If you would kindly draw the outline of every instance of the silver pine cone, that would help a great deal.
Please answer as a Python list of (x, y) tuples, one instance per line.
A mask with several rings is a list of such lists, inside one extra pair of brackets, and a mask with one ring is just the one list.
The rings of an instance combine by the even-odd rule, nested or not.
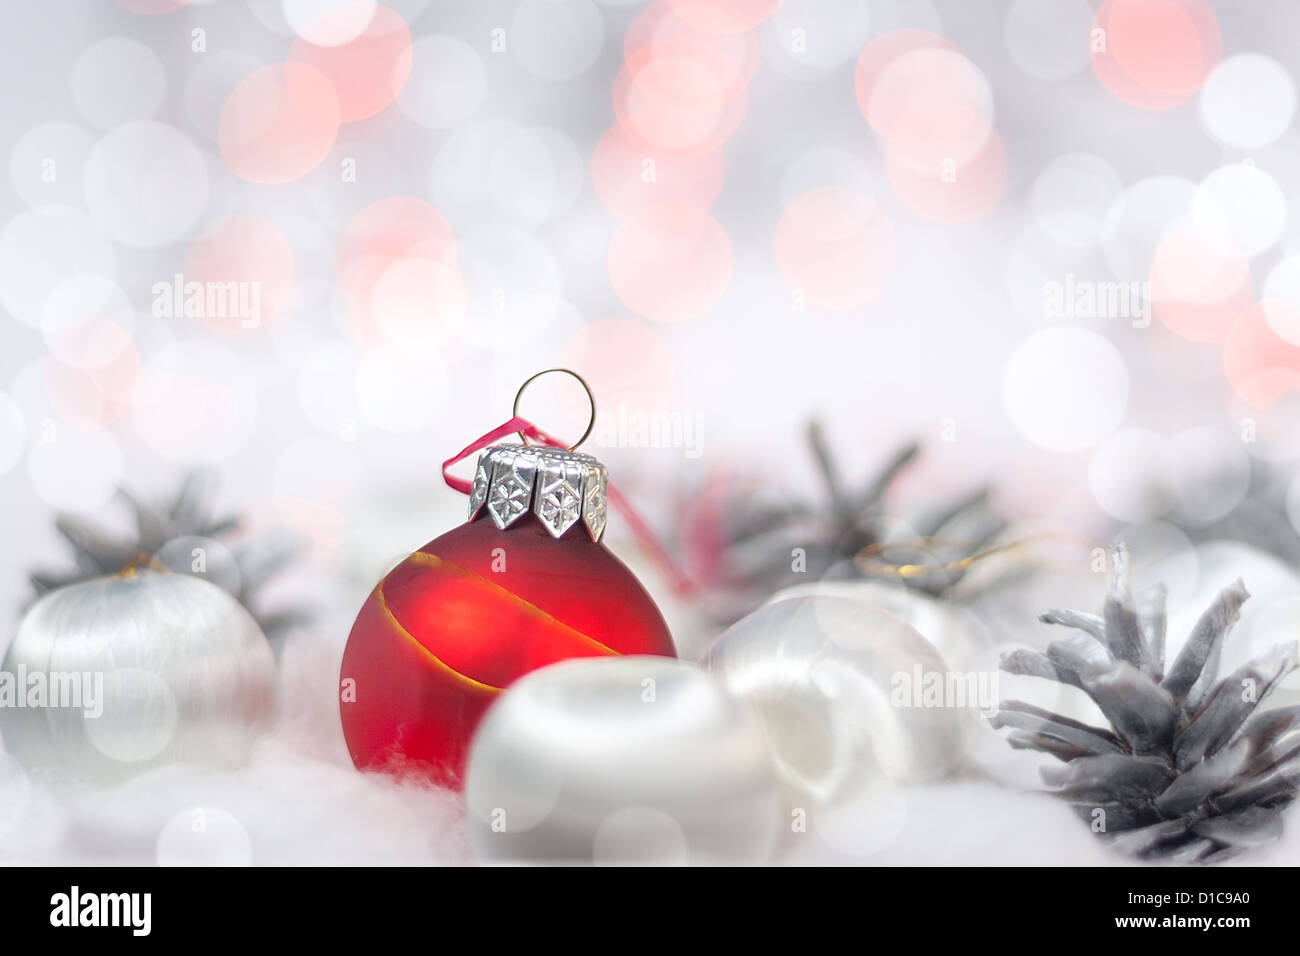
[[(84, 580), (118, 573), (125, 567), (154, 558), (173, 539), (192, 536), (217, 540), (228, 546), (239, 572), (237, 584), (230, 593), (251, 612), (273, 645), (289, 630), (308, 621), (308, 614), (300, 608), (268, 609), (261, 599), (261, 588), (292, 561), (298, 552), (297, 544), (284, 535), (268, 535), (248, 540), (236, 540), (241, 525), (238, 517), (214, 513), (213, 505), (218, 481), (211, 471), (192, 471), (185, 475), (171, 499), (155, 503), (142, 501), (122, 488), (116, 497), (131, 510), (131, 531), (116, 535), (79, 516), (60, 514), (56, 520), (56, 528), (70, 545), (76, 567), (60, 572), (34, 571), (29, 576), (35, 596)], [(183, 563), (168, 568), (175, 572), (206, 576)]]
[[(990, 547), (1007, 523), (991, 506), (985, 487), (946, 502), (911, 520), (914, 541), (892, 538), (892, 517), (886, 506), (887, 494), (922, 451), (916, 442), (901, 447), (866, 481), (856, 486), (843, 481), (832, 447), (818, 421), (808, 425), (806, 437), (827, 497), (820, 503), (788, 499), (773, 489), (760, 485), (739, 491), (717, 514), (717, 535), (724, 549), (718, 560), (724, 570), (723, 595), (716, 612), (720, 619), (732, 622), (767, 601), (774, 592), (810, 580), (851, 580), (863, 577), (880, 579), (939, 597), (960, 583), (966, 571), (962, 560)], [(792, 548), (802, 551), (806, 564), (801, 570), (791, 570)], [(905, 577), (889, 569), (907, 565), (921, 571)], [(874, 562), (858, 560), (869, 551)]]
[(1113, 581), (1101, 615), (1063, 610), (1048, 611), (1040, 620), (1076, 629), (1077, 635), (1051, 643), (1043, 653), (1021, 648), (1003, 656), (1000, 668), (1012, 674), (1039, 677), (1080, 688), (1095, 702), (1111, 726), (1095, 727), (1018, 701), (1004, 701), (991, 721), (995, 728), (1008, 728), (1011, 747), (1044, 751), (1063, 763), (1043, 768), (1043, 781), (1120, 850), (1145, 859), (1172, 862), (1215, 862), (1274, 839), (1281, 833), (1281, 813), (1294, 799), (1300, 779), (1300, 706), (1263, 711), (1258, 704), (1297, 666), (1297, 641), (1280, 645), (1218, 680), (1222, 646), (1249, 594), (1240, 580), (1225, 588), (1200, 618), (1185, 645), (1170, 667), (1165, 662), (1166, 607), (1163, 584), (1133, 595), (1128, 584), (1126, 552), (1122, 546), (1112, 551)]

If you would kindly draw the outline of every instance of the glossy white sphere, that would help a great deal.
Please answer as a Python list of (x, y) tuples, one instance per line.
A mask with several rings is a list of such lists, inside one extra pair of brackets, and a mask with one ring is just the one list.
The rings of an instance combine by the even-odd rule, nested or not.
[(475, 855), (483, 862), (655, 863), (659, 864), (756, 863), (766, 860), (784, 823), (776, 782), (761, 726), (753, 716), (698, 667), (676, 659), (647, 656), (617, 656), (562, 661), (526, 675), (506, 690), (486, 715), (472, 743), (466, 778), (467, 824)]

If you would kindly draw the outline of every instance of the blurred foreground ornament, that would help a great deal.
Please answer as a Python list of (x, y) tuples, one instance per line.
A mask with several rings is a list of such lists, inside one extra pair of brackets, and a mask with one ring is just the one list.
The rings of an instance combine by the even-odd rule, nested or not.
[(1066, 765), (1043, 768), (1043, 777), (1089, 824), (1121, 850), (1143, 858), (1182, 862), (1214, 862), (1275, 839), (1281, 832), (1281, 811), (1293, 802), (1300, 779), (1300, 713), (1294, 708), (1259, 710), (1258, 705), (1297, 665), (1297, 641), (1278, 645), (1219, 680), (1218, 674), (1225, 641), (1249, 595), (1240, 579), (1222, 591), (1204, 611), (1180, 652), (1166, 668), (1166, 596), (1163, 584), (1132, 595), (1128, 581), (1128, 554), (1121, 545), (1112, 552), (1113, 582), (1102, 615), (1056, 610), (1042, 614), (1042, 621), (1078, 629), (1079, 635), (1050, 644), (1045, 653), (1021, 649), (1003, 657), (1002, 667), (1010, 673), (1043, 678), (1080, 689), (1091, 698), (1109, 723), (1109, 727), (1091, 726), (1018, 701), (1003, 701), (993, 725), (1010, 729), (1009, 744), (1050, 754)]
[(526, 676), (509, 688), (489, 711), (474, 740), (466, 777), (467, 821), (474, 852), (484, 862), (543, 861), (589, 863), (762, 863), (789, 819), (783, 812), (764, 734), (754, 715), (697, 666), (663, 657), (629, 656), (560, 662)]
[(898, 618), (919, 633), (938, 653), (946, 666), (945, 681), (960, 683), (964, 697), (960, 706), (953, 708), (960, 731), (953, 745), (962, 749), (961, 770), (970, 770), (981, 745), (995, 745), (1001, 753), (1006, 749), (998, 735), (989, 728), (984, 716), (996, 709), (1001, 675), (997, 673), (995, 644), (989, 627), (977, 610), (962, 601), (943, 598), (910, 588), (901, 588), (881, 580), (868, 579), (815, 582), (786, 589), (777, 593), (771, 603), (790, 599), (815, 597), (853, 600)]
[(754, 707), (764, 722), (788, 804), (809, 811), (815, 826), (819, 809), (832, 808), (869, 790), (944, 778), (959, 766), (963, 733), (962, 708), (943, 694), (949, 668), (940, 654), (914, 628), (889, 613), (856, 600), (818, 595), (777, 601), (749, 615), (720, 635), (701, 662), (733, 695)]
[(606, 520), (607, 475), (600, 461), (569, 448), (489, 444), (517, 430), (527, 439), (546, 440), (544, 433), (516, 416), (444, 464), (444, 469), (484, 447), (469, 487), (469, 521), (413, 553), (380, 581), (363, 606), (349, 635), (341, 666), (340, 708), (344, 734), (354, 764), (360, 769), (417, 770), (447, 784), (459, 785), (471, 736), (486, 709), (506, 686), (530, 671), (566, 658), (632, 654), (675, 655), (673, 643), (660, 611), (635, 577), (601, 542)]
[(910, 524), (914, 535), (908, 540), (892, 539), (885, 498), (893, 483), (921, 451), (915, 443), (902, 448), (870, 481), (857, 488), (846, 489), (820, 425), (812, 423), (807, 435), (830, 499), (825, 509), (805, 502), (791, 502), (772, 497), (771, 489), (705, 488), (683, 531), (684, 547), (701, 588), (712, 595), (719, 618), (732, 622), (779, 590), (811, 580), (874, 578), (939, 596), (957, 584), (966, 575), (966, 560), (986, 548), (1003, 530), (1006, 522), (990, 510), (985, 488), (949, 503)]
[(32, 773), (58, 781), (114, 782), (159, 765), (181, 762), (228, 768), (243, 763), (255, 738), (268, 726), (273, 714), (275, 664), (271, 649), (253, 617), (225, 590), (197, 577), (128, 566), (121, 574), (76, 583), (47, 593), (30, 608), (5, 655), (0, 680), (0, 737), (7, 752)]
[(97, 527), (79, 516), (61, 514), (56, 521), (57, 530), (72, 544), (77, 570), (63, 573), (34, 572), (30, 578), (38, 595), (81, 581), (113, 574), (144, 559), (151, 559), (171, 572), (202, 578), (226, 590), (253, 615), (265, 636), (273, 643), (309, 616), (299, 608), (268, 610), (262, 605), (261, 589), (292, 561), (297, 547), (284, 535), (267, 535), (243, 541), (231, 540), (240, 529), (239, 517), (214, 514), (212, 505), (217, 483), (213, 472), (195, 471), (186, 475), (172, 500), (157, 504), (144, 502), (121, 488), (117, 496), (131, 507), (134, 527), (130, 533), (116, 534)]
[(828, 580), (797, 585), (777, 592), (770, 603), (791, 598), (822, 597), (849, 599), (870, 605), (900, 619), (913, 628), (931, 644), (949, 666), (965, 670), (993, 640), (987, 628), (975, 612), (960, 602), (946, 600), (916, 589), (898, 587), (879, 579), (859, 580)]

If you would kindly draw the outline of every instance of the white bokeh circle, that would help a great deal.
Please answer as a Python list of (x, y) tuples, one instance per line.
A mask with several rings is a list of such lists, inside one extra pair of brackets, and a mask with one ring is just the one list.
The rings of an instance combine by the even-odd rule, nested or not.
[(111, 131), (96, 144), (87, 161), (85, 176), (85, 199), (88, 210), (98, 226), (113, 239), (130, 246), (152, 249), (186, 237), (197, 225), (208, 204), (210, 192), (208, 164), (203, 153), (178, 128), (162, 123), (145, 121), (125, 124)]
[(193, 128), (214, 143), (218, 140), (221, 111), (233, 91), (244, 78), (265, 65), (261, 59), (243, 50), (220, 50), (204, 55), (187, 80), (184, 93), (186, 114)]
[(135, 328), (134, 309), (125, 293), (111, 280), (99, 275), (77, 275), (64, 280), (50, 292), (42, 309), (41, 329), (44, 340), (52, 355), (65, 365), (80, 369), (102, 368), (120, 357), (133, 346), (132, 335)]
[(291, 37), (295, 34), (285, 18), (283, 6), (283, 0), (244, 0), (250, 12), (261, 27), (280, 37)]
[(28, 325), (39, 327), (47, 298), (64, 281), (75, 276), (90, 275), (115, 278), (117, 274), (117, 258), (112, 244), (102, 231), (81, 212), (69, 207), (45, 207), (21, 213), (7, 223), (0, 233), (0, 303), (16, 318)]
[(859, 155), (844, 149), (833, 147), (814, 147), (800, 154), (788, 164), (782, 177), (780, 191), (782, 206), (787, 207), (799, 197), (816, 189), (832, 188), (850, 190), (869, 198), (875, 198), (875, 183), (869, 166)]
[(587, 71), (599, 57), (604, 39), (604, 24), (600, 11), (591, 0), (521, 0), (511, 18), (509, 29), (514, 57), (526, 72), (543, 80), (560, 81), (572, 79)]
[(433, 161), (430, 174), (430, 199), (453, 222), (471, 224), (502, 220), (533, 228), (571, 208), (585, 184), (585, 166), (576, 146), (565, 135), (546, 127), (521, 126), (497, 119), (477, 121), (449, 135)]
[(1016, 0), (1008, 11), (1004, 25), (1003, 39), (1012, 60), (1022, 71), (1037, 79), (1051, 81), (1064, 80), (1085, 70), (1089, 64), (1089, 35), (1096, 14), (1086, 0)]
[(1243, 443), (1225, 430), (1210, 426), (1187, 429), (1168, 441), (1168, 466), (1179, 517), (1189, 525), (1205, 525), (1225, 517), (1243, 501), (1248, 493), (1251, 479), (1251, 462)]
[(346, 331), (347, 313), (347, 301), (331, 278), (310, 278), (296, 282), (292, 292), (270, 327), (271, 344), (281, 358), (290, 365), (300, 367), (323, 347), (337, 340), (339, 335)]
[(562, 275), (559, 263), (545, 244), (523, 229), (512, 226), (482, 228), (467, 235), (461, 244), (460, 265), (465, 280), (467, 297), (467, 320), (460, 329), (461, 337), (473, 344), (494, 350), (505, 350), (537, 339), (564, 305)]
[(1287, 220), (1287, 199), (1274, 178), (1252, 163), (1244, 162), (1223, 166), (1208, 175), (1200, 184), (1194, 196), (1192, 206), (1193, 220), (1198, 231), (1211, 247), (1247, 257), (1256, 256), (1273, 246), (1282, 236)]
[(373, 144), (359, 140), (350, 140), (337, 143), (323, 162), (305, 179), (311, 190), (312, 207), (322, 223), (327, 223), (337, 228), (343, 227), (364, 208), (389, 197), (405, 192), (405, 174), (401, 166), (388, 152)]
[(14, 399), (4, 392), (0, 392), (0, 475), (7, 473), (21, 457), (26, 446), (27, 428), (22, 409)]
[(32, 441), (28, 462), (29, 477), (38, 495), (56, 510), (86, 512), (102, 507), (115, 495), (123, 475), (123, 456), (118, 442), (109, 431), (89, 423), (58, 421), (47, 423), (40, 436)]
[(1151, 521), (1163, 515), (1170, 505), (1173, 492), (1167, 466), (1167, 451), (1165, 439), (1153, 431), (1135, 428), (1117, 431), (1096, 447), (1090, 459), (1088, 476), (1089, 486), (1099, 507), (1113, 518), (1129, 523)]
[(1243, 53), (1223, 59), (1208, 75), (1199, 93), (1199, 111), (1203, 123), (1212, 136), (1229, 146), (1241, 149), (1258, 149), (1274, 142), (1290, 127), (1296, 111), (1296, 85), (1288, 71), (1274, 59), (1259, 53)]
[(1263, 284), (1261, 295), (1261, 305), (1270, 328), (1283, 340), (1293, 345), (1300, 346), (1300, 253), (1280, 259), (1268, 273)]
[(73, 66), (71, 82), (73, 100), (86, 122), (99, 129), (109, 129), (131, 121), (150, 119), (157, 113), (166, 93), (166, 77), (162, 62), (150, 47), (136, 39), (125, 37), (108, 37), (98, 41), (84, 51)]
[(1035, 223), (1045, 236), (1061, 245), (1073, 248), (1089, 247), (1100, 243), (1104, 234), (1106, 212), (1123, 191), (1123, 183), (1115, 169), (1103, 159), (1091, 154), (1074, 153), (1057, 157), (1045, 166), (1034, 180), (1030, 195), (1030, 204)]
[(1094, 445), (1119, 426), (1127, 412), (1130, 383), (1127, 367), (1115, 346), (1098, 333), (1070, 326), (1055, 326), (1033, 333), (1012, 351), (1004, 366), (1002, 389), (1004, 408), (1018, 431), (1033, 444), (1052, 451), (1076, 452)]
[(818, 79), (854, 59), (871, 36), (872, 14), (870, 5), (860, 0), (785, 0), (771, 17), (763, 22), (760, 28), (761, 47), (768, 62), (781, 73), (796, 79)]
[(16, 143), (10, 157), (10, 177), (15, 190), (25, 203), (33, 207), (56, 205), (80, 206), (83, 196), (83, 178), (86, 161), (94, 145), (95, 139), (86, 129), (71, 123), (54, 121), (43, 123), (27, 131)]
[[(1230, 419), (1252, 439), (1245, 448), (1252, 459), (1273, 464), (1295, 463), (1300, 456), (1300, 380), (1293, 371), (1282, 370), (1280, 377), (1287, 382), (1288, 388), (1270, 405), (1264, 408), (1253, 406), (1243, 401), (1240, 396), (1234, 396), (1229, 406)], [(1259, 374), (1264, 377), (1275, 375), (1279, 370), (1265, 369)]]
[(399, 434), (408, 434), (431, 427), (444, 415), (450, 392), (448, 375), (441, 361), (431, 355), (417, 354), (399, 346), (384, 344), (369, 350), (360, 361), (355, 378), (356, 394), (362, 411), (374, 425), (384, 431)]
[(486, 70), (481, 56), (472, 46), (457, 37), (437, 34), (421, 37), (412, 44), (410, 55), (412, 59), (410, 74), (396, 100), (399, 109), (414, 122), (431, 129), (451, 129), (467, 122), (479, 112), (486, 98), (487, 90)]
[(546, 218), (552, 220), (569, 211), (578, 200), (587, 184), (587, 173), (586, 160), (575, 142), (569, 136), (558, 129), (550, 127), (529, 127), (528, 131), (542, 140), (548, 148), (553, 175), (547, 182), (549, 187)]
[(1157, 249), (1170, 230), (1190, 213), (1197, 190), (1196, 184), (1182, 177), (1163, 175), (1141, 179), (1125, 188), (1107, 210), (1103, 230), (1103, 252), (1108, 266), (1115, 277), (1122, 281), (1142, 281), (1147, 279)]
[(363, 34), (373, 21), (377, 6), (376, 0), (281, 0), (281, 13), (288, 28), (308, 42), (321, 47), (337, 46), (350, 42)]
[(298, 398), (306, 416), (315, 427), (332, 436), (356, 436), (368, 423), (355, 389), (349, 385), (355, 382), (358, 376), (361, 358), (355, 346), (347, 341), (338, 341), (319, 348), (304, 361), (298, 379)]

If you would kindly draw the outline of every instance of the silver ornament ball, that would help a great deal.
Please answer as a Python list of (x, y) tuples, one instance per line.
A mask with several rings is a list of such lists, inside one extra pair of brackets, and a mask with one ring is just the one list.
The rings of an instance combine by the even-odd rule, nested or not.
[(781, 600), (758, 609), (720, 635), (701, 661), (734, 696), (753, 706), (763, 719), (788, 801), (799, 807), (825, 807), (883, 783), (890, 786), (944, 778), (960, 764), (964, 722), (957, 706), (929, 706), (916, 682), (946, 678), (949, 668), (941, 655), (920, 633), (901, 619), (871, 605), (842, 597), (816, 595)]
[(268, 726), (273, 714), (275, 666), (272, 652), (258, 625), (244, 607), (222, 588), (194, 576), (141, 569), (65, 586), (42, 597), (26, 614), (0, 665), (0, 737), (7, 752), (31, 772), (50, 779), (112, 783), (159, 765), (182, 762), (228, 768), (243, 763), (256, 736)]

